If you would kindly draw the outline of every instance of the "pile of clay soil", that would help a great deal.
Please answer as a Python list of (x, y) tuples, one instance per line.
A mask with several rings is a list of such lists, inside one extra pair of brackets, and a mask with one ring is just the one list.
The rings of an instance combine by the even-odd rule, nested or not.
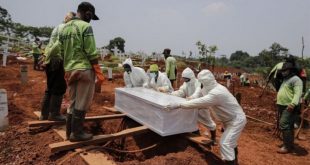
[[(28, 84), (24, 85), (20, 84), (19, 63), (11, 63), (5, 68), (0, 68), (0, 87), (7, 90), (9, 106), (9, 114), (10, 126), (6, 131), (0, 133), (0, 164), (56, 164), (67, 158), (73, 151), (62, 152), (55, 154), (51, 154), (48, 149), (48, 145), (62, 140), (52, 129), (44, 130), (39, 133), (29, 133), (26, 122), (37, 119), (33, 112), (39, 110), (41, 101), (45, 88), (45, 72), (33, 71), (30, 63), (28, 66)], [(222, 164), (218, 145), (210, 149), (199, 146), (190, 142), (181, 135), (177, 135), (166, 137), (161, 137), (153, 132), (148, 132), (143, 134), (116, 140), (103, 145), (100, 151), (104, 153), (118, 164), (128, 165), (129, 164), (152, 164), (193, 165), (212, 164), (217, 165)], [(310, 164), (310, 159), (308, 152), (310, 149), (310, 134), (308, 129), (302, 130), (302, 135), (306, 137), (306, 141), (296, 140), (297, 148), (294, 154), (282, 155), (276, 154), (277, 146), (281, 141), (272, 135), (273, 130), (273, 126), (266, 125), (249, 120), (243, 132), (239, 141), (239, 161), (241, 165), (258, 164), (272, 164), (305, 165)], [(268, 90), (260, 99), (259, 96), (262, 89), (259, 87), (240, 87), (237, 82), (234, 88), (235, 93), (239, 92), (242, 96), (241, 104), (246, 114), (269, 122), (274, 123), (275, 115), (274, 103), (275, 93)], [(113, 107), (114, 103), (114, 88), (118, 87), (122, 87), (124, 83), (120, 75), (112, 81), (105, 81), (102, 87), (102, 92), (95, 94), (92, 106), (87, 116), (114, 114), (104, 109), (103, 106)], [(107, 134), (114, 133), (123, 129), (140, 125), (128, 118), (123, 123), (121, 119), (100, 122), (90, 122), (85, 124), (87, 131), (97, 134)], [(66, 164), (86, 164), (79, 156), (74, 156), (63, 163)], [(68, 94), (64, 97), (62, 113), (65, 109), (68, 103)], [(221, 124), (218, 122), (218, 141), (221, 135)], [(215, 68), (220, 71), (225, 70), (233, 72), (240, 70), (229, 70), (229, 68)], [(142, 149), (149, 148), (140, 152), (119, 152), (122, 151), (133, 151)], [(206, 129), (202, 126), (200, 126), (202, 134)], [(179, 76), (183, 70), (179, 70)], [(224, 80), (218, 80), (224, 84)]]

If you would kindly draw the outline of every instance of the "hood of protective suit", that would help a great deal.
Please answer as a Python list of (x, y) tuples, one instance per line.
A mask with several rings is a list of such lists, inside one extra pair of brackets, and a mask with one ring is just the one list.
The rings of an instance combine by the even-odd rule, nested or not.
[(191, 69), (187, 67), (187, 68), (183, 70), (182, 74), (182, 78), (183, 77), (191, 79), (195, 78), (195, 74), (194, 73)]
[(203, 87), (202, 91), (207, 93), (211, 90), (216, 87), (217, 83), (217, 81), (215, 79), (214, 75), (209, 70), (205, 69), (206, 70), (203, 70), (199, 73), (197, 77), (199, 82), (203, 85)]
[(195, 82), (195, 78), (196, 80), (194, 72), (189, 68), (187, 66), (187, 68), (183, 70), (182, 75), (183, 78), (189, 78), (190, 80), (191, 81), (185, 83), (190, 84), (196, 83)]
[(122, 65), (127, 64), (132, 68), (133, 68), (133, 64), (131, 58), (127, 58), (123, 63), (124, 64)]

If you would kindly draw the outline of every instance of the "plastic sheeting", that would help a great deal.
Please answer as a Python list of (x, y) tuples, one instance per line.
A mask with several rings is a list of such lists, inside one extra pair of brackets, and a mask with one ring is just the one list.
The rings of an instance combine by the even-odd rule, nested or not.
[(192, 132), (198, 130), (197, 123), (198, 110), (184, 110), (180, 108), (173, 110), (168, 110), (164, 108), (171, 102), (182, 102), (186, 99), (178, 97), (155, 91), (150, 89), (144, 88), (115, 88), (115, 108), (125, 114), (129, 117), (141, 124), (146, 126), (155, 132), (162, 136), (166, 136), (188, 132)]

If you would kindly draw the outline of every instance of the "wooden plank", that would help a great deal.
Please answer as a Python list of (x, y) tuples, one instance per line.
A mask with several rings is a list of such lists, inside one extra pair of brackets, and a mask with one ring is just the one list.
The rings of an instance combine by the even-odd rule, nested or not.
[[(91, 152), (87, 152), (87, 154), (82, 153), (78, 154), (84, 159), (87, 164), (92, 165), (116, 165), (116, 164), (113, 160), (109, 160), (109, 159), (104, 153), (98, 152), (93, 152), (89, 151)], [(66, 138), (66, 130), (65, 126), (60, 126), (62, 127), (57, 127), (53, 129), (64, 141)], [(40, 112), (36, 111), (37, 112), (34, 112), (36, 116), (40, 117)], [(79, 148), (74, 150), (77, 152), (79, 152), (83, 150), (84, 149)]]
[(111, 107), (103, 106), (103, 108), (111, 112), (116, 113), (120, 113), (122, 112), (118, 111), (113, 107)]
[(185, 133), (185, 138), (186, 138), (191, 141), (198, 144), (205, 145), (210, 145), (212, 142), (210, 139), (203, 136), (198, 135), (191, 133), (187, 133), (186, 135)]
[(136, 134), (142, 133), (148, 131), (148, 128), (145, 126), (141, 126), (139, 127), (138, 127), (127, 129), (117, 133), (104, 135), (98, 135), (93, 137), (93, 139), (87, 141), (75, 142), (66, 141), (57, 143), (50, 144), (49, 146), (51, 150), (52, 153), (78, 148), (88, 145), (92, 145), (96, 144), (101, 143), (119, 138)]
[(269, 125), (273, 125), (271, 126), (276, 125), (271, 123), (270, 123), (256, 118), (246, 115), (246, 117), (255, 121), (263, 123)]
[[(28, 124), (29, 127), (43, 126), (56, 125), (64, 125), (65, 123), (65, 121), (51, 121), (45, 120), (41, 121), (40, 120), (36, 121), (29, 121)], [(115, 119), (122, 118), (126, 116), (125, 114), (116, 114), (112, 115), (107, 115), (95, 116), (87, 117), (86, 116), (85, 121), (93, 121), (102, 120)]]

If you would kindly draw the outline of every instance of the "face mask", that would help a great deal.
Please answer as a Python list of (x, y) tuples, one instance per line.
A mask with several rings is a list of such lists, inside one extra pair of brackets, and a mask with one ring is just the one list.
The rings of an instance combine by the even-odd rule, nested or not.
[(283, 77), (287, 77), (290, 73), (290, 71), (288, 70), (283, 71), (281, 72), (282, 76)]

